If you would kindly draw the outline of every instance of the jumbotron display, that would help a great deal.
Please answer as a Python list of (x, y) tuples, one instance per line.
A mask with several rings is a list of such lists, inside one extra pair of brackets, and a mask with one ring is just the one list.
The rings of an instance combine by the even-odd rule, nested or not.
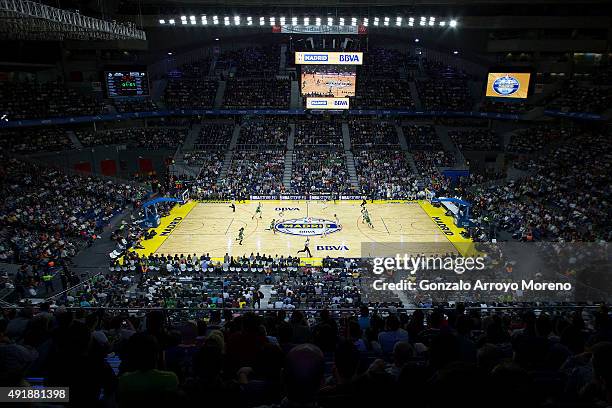
[(487, 97), (519, 99), (526, 99), (528, 96), (530, 76), (530, 73), (502, 73), (490, 72), (488, 76), (486, 94)]
[(107, 71), (105, 74), (105, 78), (107, 91), (110, 98), (119, 97), (134, 97), (149, 96), (149, 86), (147, 73), (143, 71)]
[(301, 67), (301, 92), (303, 96), (310, 97), (344, 97), (355, 96), (356, 78), (356, 70), (354, 66), (334, 65), (306, 65)]

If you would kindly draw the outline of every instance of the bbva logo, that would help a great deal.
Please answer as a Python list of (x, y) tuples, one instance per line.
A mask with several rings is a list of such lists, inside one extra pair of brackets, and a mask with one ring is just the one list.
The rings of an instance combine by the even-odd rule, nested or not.
[(342, 62), (359, 62), (359, 56), (357, 55), (345, 54), (341, 54), (339, 57), (339, 61)]
[(299, 208), (297, 207), (277, 207), (276, 206), (275, 211), (299, 211)]
[(347, 251), (349, 250), (348, 246), (344, 245), (317, 245), (316, 248), (316, 250), (328, 250), (343, 251)]
[(344, 100), (336, 100), (335, 102), (334, 100), (334, 105), (340, 106), (344, 106), (348, 105), (348, 101)]

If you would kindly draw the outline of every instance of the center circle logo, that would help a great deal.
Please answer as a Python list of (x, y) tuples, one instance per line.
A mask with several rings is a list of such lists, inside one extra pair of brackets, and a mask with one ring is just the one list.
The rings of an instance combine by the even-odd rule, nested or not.
[(284, 220), (275, 224), (274, 228), (279, 232), (292, 235), (307, 236), (314, 236), (333, 233), (341, 230), (343, 228), (334, 221), (327, 220), (319, 218), (312, 218), (308, 217), (306, 218)]
[(507, 75), (502, 77), (498, 78), (494, 81), (492, 86), (494, 91), (499, 94), (505, 96), (511, 95), (518, 91), (520, 86), (519, 81), (515, 78)]

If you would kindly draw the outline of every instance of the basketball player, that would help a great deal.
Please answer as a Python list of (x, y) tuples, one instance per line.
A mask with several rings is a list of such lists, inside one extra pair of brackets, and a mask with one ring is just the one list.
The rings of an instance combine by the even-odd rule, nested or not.
[(338, 214), (334, 214), (334, 218), (337, 226), (340, 227), (340, 224), (339, 219), (337, 215)]
[(275, 235), (275, 226), (276, 220), (274, 219), (273, 218), (268, 229), (266, 230), (271, 230)]
[(311, 252), (309, 248), (310, 239), (311, 238), (307, 237), (304, 245), (304, 249), (302, 250), (297, 251), (297, 255), (298, 254), (303, 252), (308, 254), (308, 257), (312, 258), (312, 256)]
[(366, 199), (364, 198), (363, 197), (362, 202), (360, 205), (363, 209), (367, 203)]
[(239, 229), (239, 233), (237, 239), (236, 237), (236, 241), (239, 241), (239, 245), (242, 245), (243, 240), (244, 236), (244, 227), (242, 227)]
[(262, 217), (262, 207), (261, 203), (258, 203), (258, 205), (256, 209), (255, 213), (252, 217), (253, 220), (258, 213), (259, 215), (260, 220)]
[(366, 223), (369, 227), (373, 229), (374, 227), (370, 219), (369, 212), (368, 214), (367, 209), (364, 214), (364, 218)]
[(233, 199), (229, 207), (232, 208), (232, 212), (235, 213), (236, 209), (235, 201)]

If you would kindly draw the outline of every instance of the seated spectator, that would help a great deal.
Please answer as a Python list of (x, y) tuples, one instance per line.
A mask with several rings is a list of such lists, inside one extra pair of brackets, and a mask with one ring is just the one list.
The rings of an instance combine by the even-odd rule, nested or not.
[(118, 387), (118, 393), (119, 405), (123, 407), (131, 407), (138, 404), (150, 404), (165, 403), (170, 404), (175, 400), (178, 389), (178, 378), (173, 372), (158, 370), (157, 365), (159, 358), (159, 345), (154, 336), (143, 333), (138, 333), (131, 336), (128, 342), (125, 358), (126, 372), (119, 378)]

